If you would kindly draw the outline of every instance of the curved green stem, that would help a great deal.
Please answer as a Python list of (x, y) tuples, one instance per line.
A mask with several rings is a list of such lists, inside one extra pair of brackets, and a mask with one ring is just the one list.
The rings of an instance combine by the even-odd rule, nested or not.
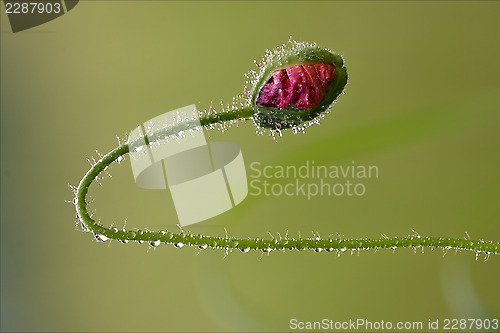
[[(80, 182), (76, 190), (75, 203), (78, 218), (85, 230), (92, 232), (97, 240), (115, 239), (125, 243), (129, 241), (147, 242), (152, 246), (157, 246), (162, 243), (173, 244), (178, 247), (185, 245), (200, 247), (200, 249), (217, 248), (226, 250), (239, 249), (243, 252), (254, 250), (269, 252), (273, 250), (302, 250), (311, 249), (317, 251), (334, 251), (339, 254), (345, 251), (355, 251), (373, 249), (419, 248), (423, 247), (462, 250), (469, 250), (477, 253), (494, 254), (500, 254), (500, 243), (484, 241), (443, 237), (430, 237), (415, 235), (411, 236), (375, 239), (321, 239), (320, 237), (295, 239), (286, 237), (277, 239), (242, 239), (191, 234), (162, 231), (157, 232), (140, 230), (119, 230), (115, 228), (108, 228), (98, 223), (89, 216), (85, 199), (90, 186), (99, 174), (120, 157), (141, 146), (146, 142), (150, 143), (194, 126), (195, 122), (185, 122), (171, 128), (163, 128), (145, 137), (140, 138), (129, 144), (122, 144), (105, 155), (88, 171)], [(200, 123), (203, 127), (214, 124), (237, 119), (247, 119), (252, 117), (253, 111), (249, 106), (241, 109), (210, 115), (200, 118)]]

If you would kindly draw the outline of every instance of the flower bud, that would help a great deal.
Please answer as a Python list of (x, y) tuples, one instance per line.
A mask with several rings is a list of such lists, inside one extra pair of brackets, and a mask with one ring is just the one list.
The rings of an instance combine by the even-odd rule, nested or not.
[(272, 53), (268, 53), (260, 65), (261, 69), (258, 74), (254, 75), (248, 101), (252, 106), (255, 112), (253, 118), (254, 122), (258, 127), (274, 129), (296, 128), (301, 125), (306, 124), (321, 116), (330, 108), (337, 97), (343, 90), (347, 82), (347, 72), (341, 57), (326, 49), (322, 49), (313, 44), (301, 43), (291, 41)]

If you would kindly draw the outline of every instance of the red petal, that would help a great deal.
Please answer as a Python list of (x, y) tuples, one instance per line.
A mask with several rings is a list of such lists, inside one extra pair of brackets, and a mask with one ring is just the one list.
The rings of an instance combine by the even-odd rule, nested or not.
[(272, 74), (272, 79), (263, 86), (256, 101), (257, 105), (285, 108), (292, 104), (298, 108), (307, 109), (317, 106), (323, 98), (329, 85), (333, 82), (335, 71), (335, 67), (330, 64), (316, 64), (314, 65), (298, 65), (275, 71)]

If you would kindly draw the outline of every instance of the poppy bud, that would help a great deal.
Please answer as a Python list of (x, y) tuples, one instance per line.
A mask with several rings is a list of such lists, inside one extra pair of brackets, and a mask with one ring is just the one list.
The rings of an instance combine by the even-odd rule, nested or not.
[(255, 112), (253, 118), (256, 125), (261, 128), (278, 129), (294, 128), (311, 121), (325, 113), (343, 90), (347, 82), (347, 72), (341, 57), (326, 49), (322, 49), (313, 44), (301, 43), (290, 41), (288, 45), (282, 47), (273, 53), (269, 53), (262, 61), (260, 73), (254, 75), (248, 101), (252, 106)]

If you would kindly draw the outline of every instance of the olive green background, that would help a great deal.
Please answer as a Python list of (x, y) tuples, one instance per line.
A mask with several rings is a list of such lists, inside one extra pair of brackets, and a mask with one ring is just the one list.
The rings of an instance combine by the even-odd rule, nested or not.
[[(1, 330), (14, 331), (287, 331), (292, 318), (302, 321), (365, 319), (372, 321), (424, 321), (449, 318), (500, 318), (499, 257), (475, 258), (475, 254), (428, 249), (415, 253), (410, 249), (367, 251), (337, 257), (334, 253), (293, 252), (269, 254), (231, 252), (226, 258), (221, 250), (176, 249), (170, 245), (148, 250), (147, 244), (96, 243), (91, 235), (77, 231), (69, 184), (76, 185), (89, 167), (86, 158), (111, 150), (126, 133), (144, 121), (175, 108), (195, 103), (200, 110), (241, 93), (245, 71), (256, 68), (252, 61), (292, 37), (298, 40), (313, 42), (343, 54), (350, 78), (344, 94), (321, 124), (299, 135), (287, 133), (275, 143), (267, 134), (258, 137), (251, 121), (223, 132), (209, 131), (211, 141), (232, 141), (241, 147), (247, 168), (254, 160), (266, 165), (303, 165), (307, 160), (324, 165), (378, 165), (380, 178), (365, 181), (367, 192), (363, 197), (279, 197), (249, 196), (233, 210), (187, 229), (193, 232), (224, 236), (224, 226), (232, 237), (269, 237), (267, 232), (309, 237), (314, 230), (324, 237), (337, 232), (349, 238), (409, 235), (413, 229), (422, 235), (464, 237), (500, 241), (500, 46), (498, 42), (500, 2), (297, 2), (265, 2), (81, 1), (70, 13), (33, 29), (12, 34), (3, 8), (1, 18)], [(147, 191), (134, 186), (129, 160), (109, 170), (113, 177), (91, 187), (92, 207), (105, 225), (140, 227), (176, 229), (176, 214), (168, 191)]]

